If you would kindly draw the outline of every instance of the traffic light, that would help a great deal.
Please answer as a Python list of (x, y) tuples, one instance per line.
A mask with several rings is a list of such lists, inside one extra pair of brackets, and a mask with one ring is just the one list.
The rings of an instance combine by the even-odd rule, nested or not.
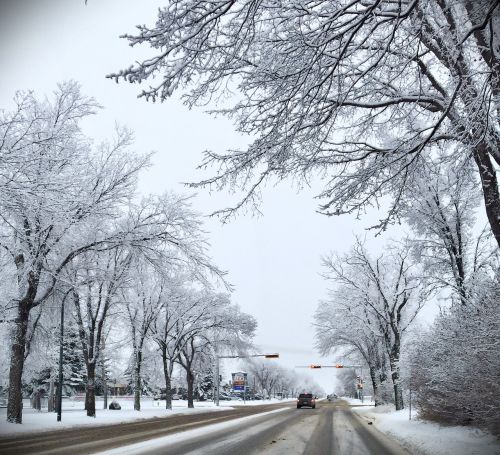
[(321, 368), (321, 365), (313, 364), (312, 365), (311, 363), (310, 368), (313, 369)]
[(275, 353), (271, 354), (265, 354), (265, 358), (279, 358), (279, 354), (278, 353)]
[(343, 368), (344, 367), (343, 364), (336, 364), (335, 367), (338, 368)]

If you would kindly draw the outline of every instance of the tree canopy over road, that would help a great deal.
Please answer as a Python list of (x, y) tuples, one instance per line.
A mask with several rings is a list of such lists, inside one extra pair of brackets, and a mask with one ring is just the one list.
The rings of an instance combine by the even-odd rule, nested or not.
[(231, 150), (226, 153), (207, 151), (202, 166), (216, 166), (215, 175), (192, 186), (242, 189), (245, 195), (237, 205), (219, 212), (225, 218), (246, 204), (258, 204), (260, 186), (271, 178), (293, 177), (304, 183), (318, 176), (323, 182), (320, 211), (328, 215), (356, 213), (385, 195), (390, 195), (393, 203), (378, 226), (383, 229), (397, 218), (400, 201), (411, 186), (415, 172), (420, 168), (425, 154), (459, 169), (472, 159), (480, 177), (487, 216), (496, 240), (500, 246), (500, 201), (497, 172), (500, 161), (500, 7), (497, 0), (322, 0), (312, 1), (290, 0), (283, 2), (251, 0), (172, 0), (158, 12), (157, 22), (152, 26), (139, 26), (136, 35), (124, 35), (131, 45), (146, 44), (155, 50), (155, 56), (108, 76), (134, 83), (151, 82), (139, 95), (152, 100), (164, 100), (177, 91), (182, 91), (185, 102), (190, 106), (221, 99), (233, 90), (237, 92), (237, 102), (218, 111), (235, 119), (238, 130), (255, 138), (246, 150)]

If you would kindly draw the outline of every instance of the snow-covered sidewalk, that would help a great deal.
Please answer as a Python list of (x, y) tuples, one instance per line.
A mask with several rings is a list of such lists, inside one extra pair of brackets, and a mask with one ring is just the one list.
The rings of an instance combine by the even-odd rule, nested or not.
[(212, 401), (194, 402), (195, 409), (187, 409), (187, 400), (173, 400), (173, 409), (168, 412), (165, 408), (165, 400), (154, 401), (148, 397), (141, 400), (141, 411), (133, 411), (133, 401), (120, 397), (116, 400), (121, 404), (122, 410), (104, 410), (102, 401), (96, 401), (96, 418), (87, 418), (84, 408), (84, 403), (80, 401), (67, 401), (63, 403), (62, 422), (57, 422), (55, 413), (49, 413), (45, 410), (40, 412), (29, 407), (29, 400), (25, 400), (23, 414), (23, 425), (15, 424), (6, 422), (6, 408), (0, 409), (0, 436), (53, 430), (63, 428), (69, 428), (81, 426), (95, 426), (120, 423), (157, 417), (168, 417), (177, 415), (207, 412), (214, 412), (231, 409), (240, 406), (252, 406), (276, 403), (285, 403), (291, 400), (282, 400), (274, 399), (268, 400), (248, 401), (244, 402), (236, 400), (226, 401), (220, 401), (220, 407), (215, 406)]
[[(353, 407), (352, 410), (373, 423), (377, 429), (393, 438), (412, 453), (419, 455), (500, 455), (500, 443), (495, 437), (478, 429), (460, 426), (443, 426), (433, 422), (419, 420), (416, 412), (412, 411), (412, 420), (409, 420), (409, 410), (395, 411), (393, 406), (384, 406), (375, 408), (374, 406)], [(361, 405), (360, 400), (352, 399), (344, 399), (353, 405)]]

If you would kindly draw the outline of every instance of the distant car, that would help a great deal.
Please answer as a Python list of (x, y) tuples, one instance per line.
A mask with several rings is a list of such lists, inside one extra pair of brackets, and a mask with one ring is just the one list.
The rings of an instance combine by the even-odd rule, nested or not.
[(173, 394), (172, 396), (172, 400), (180, 400), (181, 398), (182, 397), (178, 394)]
[(219, 396), (219, 400), (227, 401), (231, 401), (232, 399), (233, 398), (229, 395), (225, 393), (220, 393)]
[(300, 394), (297, 400), (297, 409), (299, 409), (303, 407), (303, 406), (307, 406), (312, 408), (315, 409), (315, 404), (316, 402), (314, 397), (313, 394), (309, 394), (305, 393), (304, 394)]

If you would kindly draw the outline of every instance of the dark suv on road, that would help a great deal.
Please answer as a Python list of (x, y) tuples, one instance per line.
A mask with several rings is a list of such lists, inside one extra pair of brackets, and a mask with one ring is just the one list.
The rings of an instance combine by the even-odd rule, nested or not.
[(302, 406), (307, 406), (312, 408), (315, 409), (315, 398), (313, 394), (309, 394), (303, 393), (305, 394), (300, 394), (297, 400), (297, 407), (298, 409), (304, 407)]

